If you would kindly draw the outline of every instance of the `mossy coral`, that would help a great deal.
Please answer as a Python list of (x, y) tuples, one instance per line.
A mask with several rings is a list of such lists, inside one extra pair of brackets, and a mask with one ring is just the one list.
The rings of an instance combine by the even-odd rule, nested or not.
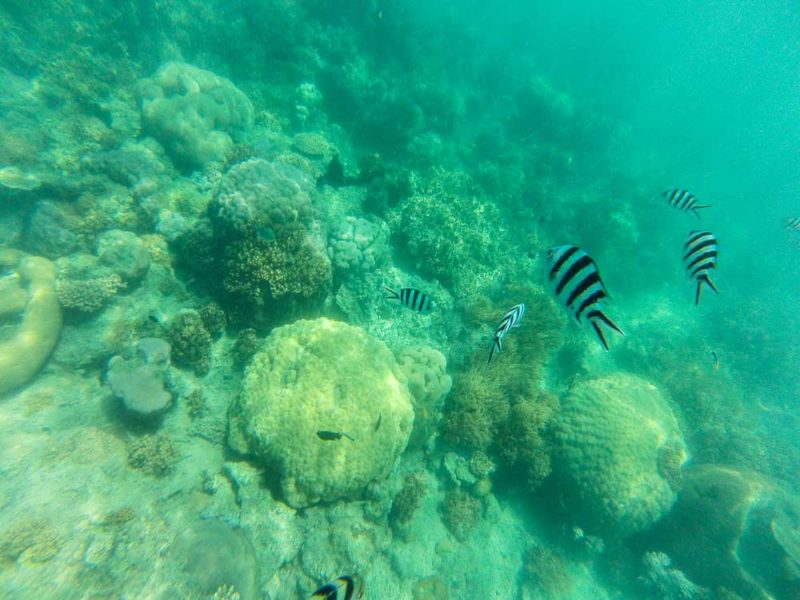
[(447, 492), (443, 503), (442, 512), (444, 523), (453, 535), (460, 541), (465, 541), (477, 526), (481, 518), (483, 510), (481, 501), (459, 488), (454, 488)]
[(401, 528), (409, 523), (420, 506), (424, 497), (427, 492), (427, 486), (422, 475), (418, 473), (410, 473), (404, 478), (402, 486), (394, 498), (389, 516), (389, 520), (392, 525), (396, 527)]
[(210, 367), (212, 339), (204, 324), (198, 311), (186, 310), (175, 316), (169, 328), (168, 339), (172, 349), (172, 356), (177, 364), (193, 368), (197, 374), (202, 375), (206, 374)]
[(302, 226), (286, 227), (274, 240), (267, 241), (252, 237), (233, 243), (226, 249), (223, 261), (222, 287), (232, 298), (249, 304), (259, 306), (287, 295), (309, 298), (322, 292), (330, 283), (331, 275), (330, 261), (323, 251), (315, 245)]
[(63, 308), (85, 313), (92, 313), (100, 310), (117, 294), (120, 289), (124, 289), (125, 285), (119, 275), (115, 273), (107, 276), (82, 279), (59, 278), (57, 282), (57, 291), (59, 302)]
[(566, 597), (572, 589), (573, 581), (562, 556), (557, 552), (541, 546), (536, 546), (529, 549), (525, 556), (523, 568), (523, 585), (529, 586), (540, 596), (548, 600), (555, 600)]
[(180, 458), (177, 449), (171, 439), (161, 433), (156, 435), (147, 435), (131, 440), (128, 450), (128, 464), (132, 467), (154, 477), (164, 477), (173, 473), (177, 463)]
[(232, 349), (234, 362), (241, 367), (246, 365), (259, 349), (261, 341), (258, 337), (256, 330), (252, 328), (246, 328), (240, 331)]

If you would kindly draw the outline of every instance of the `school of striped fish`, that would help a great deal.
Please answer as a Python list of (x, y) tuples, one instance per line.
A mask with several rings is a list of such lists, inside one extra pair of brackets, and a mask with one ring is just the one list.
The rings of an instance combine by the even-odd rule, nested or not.
[[(607, 352), (610, 348), (604, 329), (625, 336), (624, 332), (606, 313), (606, 302), (610, 297), (595, 261), (587, 252), (575, 245), (566, 244), (552, 247), (547, 250), (548, 268), (548, 282), (554, 296), (562, 307), (578, 324), (589, 323), (600, 344)], [(695, 282), (695, 305), (699, 304), (702, 289), (705, 285), (717, 294), (718, 290), (711, 277), (711, 272), (717, 268), (718, 246), (716, 235), (709, 231), (691, 230), (683, 248), (683, 262), (688, 278)], [(398, 290), (385, 286), (389, 299), (399, 301), (401, 305), (421, 314), (429, 314), (433, 309), (434, 303), (430, 296), (415, 288), (404, 287)], [(496, 354), (500, 352), (504, 336), (520, 325), (525, 312), (525, 305), (520, 303), (515, 305), (504, 314), (495, 330), (487, 362), (491, 363)], [(712, 208), (707, 204), (699, 204), (695, 195), (685, 189), (673, 188), (662, 193), (669, 206), (683, 212), (691, 212), (699, 217), (698, 209)], [(790, 233), (800, 234), (800, 217), (786, 220), (785, 227)]]

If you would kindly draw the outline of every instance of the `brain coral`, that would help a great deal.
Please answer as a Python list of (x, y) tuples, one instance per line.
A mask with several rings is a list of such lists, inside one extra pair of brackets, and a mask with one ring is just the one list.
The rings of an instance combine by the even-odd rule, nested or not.
[(226, 233), (244, 233), (254, 230), (263, 235), (266, 230), (273, 230), (289, 224), (306, 221), (311, 213), (310, 196), (314, 189), (314, 183), (308, 175), (293, 165), (280, 162), (271, 162), (261, 159), (251, 159), (237, 164), (225, 174), (209, 207), (209, 215), (217, 228)]
[(170, 62), (162, 66), (153, 78), (142, 80), (139, 85), (139, 93), (142, 99), (142, 117), (147, 130), (163, 144), (174, 160), (191, 168), (198, 168), (213, 160), (221, 160), (234, 144), (231, 135), (245, 130), (253, 124), (253, 108), (248, 98), (229, 80), (185, 63)]
[(355, 272), (372, 271), (385, 262), (389, 253), (388, 243), (389, 229), (386, 223), (376, 218), (369, 220), (358, 217), (347, 216), (336, 226), (329, 237), (328, 252), (334, 266), (338, 270), (344, 272)]
[(602, 378), (579, 381), (571, 388), (562, 401), (561, 412), (555, 432), (554, 467), (567, 508), (573, 513), (576, 524), (590, 527), (610, 536), (623, 536), (645, 530), (669, 510), (675, 499), (675, 492), (671, 486), (677, 479), (677, 471), (685, 458), (684, 445), (675, 416), (658, 388), (642, 379), (622, 372)]
[[(286, 502), (296, 507), (357, 497), (367, 484), (386, 477), (408, 442), (414, 419), (412, 404), (405, 379), (388, 347), (356, 327), (323, 318), (315, 320), (302, 320), (274, 330), (246, 369), (242, 392), (233, 405), (230, 413), (229, 442), (236, 451), (252, 454), (275, 475)], [(338, 439), (323, 440), (318, 432), (334, 432), (346, 434)]]

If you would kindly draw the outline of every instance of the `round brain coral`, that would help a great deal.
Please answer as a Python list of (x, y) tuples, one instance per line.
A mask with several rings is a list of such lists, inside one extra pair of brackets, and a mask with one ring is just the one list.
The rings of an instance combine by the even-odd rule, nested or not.
[(662, 474), (663, 465), (681, 464), (685, 459), (685, 449), (676, 418), (659, 389), (647, 381), (623, 372), (602, 378), (580, 381), (571, 388), (562, 401), (560, 416), (555, 432), (554, 469), (567, 507), (573, 514), (575, 523), (611, 536), (625, 536), (647, 529), (670, 509), (676, 496), (670, 484), (675, 482), (674, 468)]
[(227, 234), (231, 233), (240, 235), (254, 230), (264, 237), (269, 237), (269, 230), (274, 234), (276, 229), (292, 224), (307, 221), (311, 213), (311, 195), (314, 190), (314, 183), (308, 175), (293, 165), (279, 162), (271, 162), (261, 159), (251, 159), (237, 164), (225, 174), (209, 207), (209, 214), (217, 229)]
[(415, 416), (405, 378), (388, 347), (356, 327), (323, 318), (315, 320), (302, 320), (274, 330), (246, 369), (241, 393), (230, 410), (229, 443), (236, 451), (253, 455), (277, 478), (283, 497), (291, 506), (302, 507), (317, 503), (357, 498), (367, 484), (387, 477), (408, 441)]

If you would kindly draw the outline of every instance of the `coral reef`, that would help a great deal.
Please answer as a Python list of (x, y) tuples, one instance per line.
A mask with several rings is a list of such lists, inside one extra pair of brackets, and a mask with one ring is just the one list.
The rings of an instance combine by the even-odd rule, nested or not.
[(392, 507), (389, 514), (389, 521), (393, 527), (400, 530), (412, 520), (416, 512), (420, 507), (427, 492), (427, 485), (422, 475), (418, 473), (410, 473), (405, 476), (402, 487), (395, 496), (392, 502)]
[(667, 464), (682, 463), (685, 459), (685, 450), (677, 421), (669, 405), (659, 389), (647, 381), (625, 373), (619, 373), (602, 378), (577, 381), (562, 400), (558, 424), (555, 429), (554, 467), (558, 476), (557, 481), (565, 504), (575, 522), (609, 537), (624, 536), (647, 529), (669, 510), (675, 500), (675, 491), (669, 485), (675, 474), (671, 472), (665, 477), (658, 469), (664, 462), (662, 452), (673, 452), (677, 457), (667, 460)]
[(227, 320), (225, 313), (217, 303), (212, 302), (201, 307), (198, 312), (206, 330), (210, 333), (213, 338), (218, 338), (224, 331), (226, 326)]
[(557, 600), (565, 597), (571, 592), (573, 585), (572, 577), (567, 569), (564, 559), (558, 552), (541, 546), (533, 546), (526, 552), (523, 567), (523, 585), (530, 587), (538, 592), (537, 596), (550, 600)]
[(481, 518), (483, 510), (481, 501), (468, 493), (458, 488), (453, 488), (446, 493), (442, 508), (443, 521), (451, 533), (461, 542), (465, 542), (477, 526)]
[(109, 230), (101, 235), (98, 239), (96, 253), (101, 264), (105, 265), (125, 281), (129, 282), (137, 280), (144, 276), (150, 266), (151, 261), (148, 249), (144, 241), (131, 232), (119, 230)]
[(294, 226), (284, 230), (277, 239), (266, 241), (255, 238), (250, 238), (232, 243), (226, 248), (223, 258), (223, 288), (232, 298), (248, 305), (262, 306), (269, 301), (290, 295), (307, 298), (320, 294), (329, 284), (331, 276), (330, 261), (324, 252), (300, 226)]
[[(302, 320), (273, 330), (260, 351), (254, 356), (245, 372), (242, 390), (230, 410), (229, 443), (236, 451), (255, 456), (270, 472), (270, 478), (278, 482), (283, 497), (292, 506), (306, 506), (324, 501), (358, 497), (368, 483), (385, 478), (390, 473), (399, 454), (405, 449), (413, 423), (413, 407), (404, 377), (387, 347), (358, 328), (326, 319)], [(329, 440), (323, 432), (343, 435)]]
[(247, 328), (240, 331), (233, 346), (232, 350), (234, 361), (238, 366), (245, 366), (251, 359), (259, 349), (262, 341), (258, 338), (256, 330), (252, 328)]
[(115, 273), (111, 275), (86, 279), (72, 279), (59, 276), (56, 286), (58, 298), (62, 308), (85, 313), (93, 313), (102, 309), (120, 290), (126, 287), (119, 275)]
[(473, 185), (462, 173), (434, 169), (429, 179), (416, 182), (414, 193), (389, 213), (388, 220), (390, 227), (411, 260), (427, 274), (451, 285), (467, 285), (468, 289), (483, 277), (489, 276), (504, 240), (504, 233), (497, 208), (489, 199), (480, 197)]
[(25, 238), (26, 248), (37, 254), (53, 259), (69, 254), (79, 246), (79, 240), (73, 230), (76, 226), (73, 216), (68, 214), (62, 206), (54, 202), (48, 201), (39, 201), (33, 211), (29, 220)]
[(64, 544), (64, 539), (54, 528), (52, 523), (47, 518), (26, 518), (15, 522), (12, 526), (0, 532), (0, 561), (14, 561), (21, 559), (36, 563), (41, 563), (49, 561), (56, 557)]
[(177, 448), (168, 436), (161, 434), (147, 435), (130, 440), (128, 448), (128, 465), (149, 475), (161, 478), (173, 474), (180, 458)]
[(14, 250), (0, 249), (0, 269), (13, 271), (26, 286), (28, 299), (21, 322), (10, 337), (0, 342), (0, 396), (29, 382), (44, 364), (56, 345), (62, 324), (62, 316), (56, 289), (56, 278), (55, 265), (45, 258), (28, 256)]
[(502, 462), (510, 471), (516, 481), (522, 482), (528, 491), (535, 491), (551, 472), (551, 444), (548, 434), (554, 417), (558, 411), (558, 399), (553, 395), (542, 392), (533, 399), (523, 398), (511, 406), (508, 417), (498, 431), (497, 453)]
[(430, 347), (418, 345), (402, 348), (396, 355), (397, 362), (407, 379), (408, 387), (414, 401), (415, 420), (412, 435), (409, 443), (409, 447), (420, 447), (428, 441), (435, 432), (440, 420), (442, 406), (444, 399), (452, 387), (452, 379), (446, 372), (446, 357), (440, 352)]
[(279, 229), (294, 224), (307, 222), (311, 215), (311, 196), (314, 191), (314, 182), (307, 174), (296, 167), (282, 162), (270, 162), (258, 157), (236, 164), (223, 177), (207, 212), (219, 233), (226, 236), (240, 236), (254, 232), (263, 239), (274, 237)]
[(174, 317), (169, 327), (168, 340), (172, 349), (172, 355), (178, 365), (193, 368), (198, 375), (205, 375), (210, 368), (212, 339), (210, 334), (206, 329), (200, 314), (193, 310), (184, 310)]
[(139, 94), (142, 100), (142, 119), (146, 130), (163, 144), (177, 164), (190, 168), (200, 168), (210, 161), (223, 159), (234, 143), (233, 137), (251, 127), (253, 119), (253, 108), (248, 98), (227, 79), (188, 64), (171, 62), (162, 66), (152, 78), (142, 80), (139, 84)]
[(172, 396), (165, 388), (165, 379), (170, 357), (170, 346), (166, 341), (156, 338), (144, 338), (138, 342), (136, 356), (130, 359), (126, 359), (118, 355), (111, 358), (104, 378), (114, 394), (122, 403), (129, 415), (142, 419), (151, 420), (159, 417), (171, 406)]
[(328, 253), (335, 269), (343, 275), (374, 270), (382, 265), (387, 259), (389, 255), (388, 239), (389, 235), (389, 228), (384, 222), (374, 218), (370, 220), (358, 217), (347, 216), (334, 227), (329, 235), (328, 246)]
[(700, 600), (705, 599), (710, 600), (712, 596), (707, 590), (703, 590), (693, 583), (679, 570), (672, 567), (670, 558), (662, 552), (646, 552), (643, 561), (646, 572), (642, 579), (643, 583), (650, 593), (654, 594), (657, 598), (665, 600)]

